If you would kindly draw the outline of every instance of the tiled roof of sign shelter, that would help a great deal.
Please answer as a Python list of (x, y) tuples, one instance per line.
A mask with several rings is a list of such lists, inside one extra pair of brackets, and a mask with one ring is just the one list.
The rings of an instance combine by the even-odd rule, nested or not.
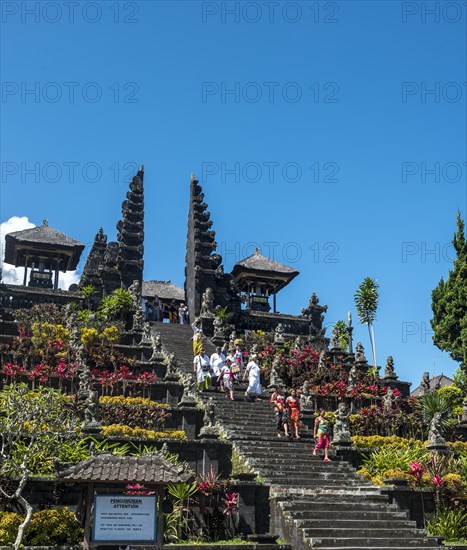
[[(436, 376), (431, 378), (430, 383), (430, 390), (434, 390), (438, 388), (449, 386), (453, 384), (454, 380), (450, 378), (443, 374)], [(418, 397), (422, 392), (422, 386), (420, 385), (415, 390), (411, 392), (411, 396)]]
[(282, 274), (286, 274), (296, 276), (300, 272), (288, 266), (266, 257), (261, 254), (257, 249), (254, 254), (236, 263), (234, 267), (234, 272), (236, 267), (246, 268), (251, 270), (272, 272), (276, 272)]
[(185, 472), (181, 466), (174, 465), (158, 454), (148, 455), (138, 457), (126, 456), (117, 456), (110, 454), (100, 454), (92, 457), (83, 462), (70, 467), (59, 469), (58, 478), (63, 481), (107, 483), (129, 483), (133, 482), (159, 484), (186, 482), (193, 477)]
[(145, 297), (154, 297), (156, 296), (161, 299), (168, 300), (185, 301), (185, 294), (184, 289), (174, 284), (169, 281), (153, 281), (143, 281), (142, 288), (142, 295)]

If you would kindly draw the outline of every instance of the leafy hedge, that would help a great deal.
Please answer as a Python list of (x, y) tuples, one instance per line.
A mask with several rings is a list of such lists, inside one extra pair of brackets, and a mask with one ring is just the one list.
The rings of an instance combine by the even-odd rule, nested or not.
[[(25, 531), (23, 545), (40, 546), (76, 545), (83, 541), (83, 531), (76, 519), (74, 514), (67, 508), (59, 508), (40, 511), (33, 514), (31, 518), (30, 522)], [(14, 542), (16, 538), (17, 530), (23, 519), (20, 515), (10, 512), (0, 512), (0, 545), (6, 545)]]
[(106, 426), (104, 426), (102, 430), (101, 435), (108, 437), (111, 436), (121, 436), (129, 438), (153, 439), (160, 438), (168, 438), (184, 440), (187, 439), (185, 432), (180, 430), (157, 431), (140, 428), (133, 428), (129, 426), (117, 424)]

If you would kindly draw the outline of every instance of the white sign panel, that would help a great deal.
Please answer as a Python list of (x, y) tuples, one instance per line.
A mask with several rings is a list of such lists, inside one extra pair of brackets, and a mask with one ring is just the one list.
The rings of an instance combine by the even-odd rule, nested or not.
[(93, 542), (156, 542), (157, 496), (123, 495), (96, 495), (94, 506), (94, 519)]

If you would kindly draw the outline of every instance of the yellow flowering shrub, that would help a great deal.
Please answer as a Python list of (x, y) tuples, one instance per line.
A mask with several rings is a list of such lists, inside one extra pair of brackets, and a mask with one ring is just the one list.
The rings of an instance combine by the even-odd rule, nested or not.
[(450, 449), (455, 451), (462, 452), (467, 452), (467, 442), (463, 441), (457, 441), (455, 442), (448, 442), (447, 444)]
[(40, 348), (43, 346), (47, 346), (49, 341), (58, 341), (64, 343), (68, 343), (70, 334), (67, 328), (60, 324), (54, 324), (46, 322), (41, 323), (39, 322), (34, 322), (31, 326), (31, 341), (36, 348)]
[[(83, 539), (83, 530), (77, 521), (73, 512), (67, 508), (60, 508), (40, 511), (33, 514), (29, 524), (24, 533), (23, 544), (34, 546), (44, 546), (77, 545), (81, 543)], [(8, 512), (0, 512), (0, 545), (7, 545), (13, 543), (16, 539), (18, 527), (22, 523), (23, 519), (19, 514)]]
[(448, 487), (448, 488), (452, 489), (460, 486), (464, 483), (463, 482), (461, 475), (454, 473), (447, 473), (443, 478)]
[(426, 445), (422, 442), (415, 439), (408, 439), (396, 436), (383, 437), (385, 436), (373, 435), (375, 436), (356, 436), (352, 437), (353, 444), (357, 448), (365, 448), (376, 449), (389, 447), (399, 449), (421, 449)]
[(84, 328), (81, 333), (81, 342), (85, 345), (90, 345), (95, 343), (100, 340), (99, 339), (99, 332), (94, 328)]
[(108, 437), (111, 436), (121, 436), (131, 438), (151, 439), (162, 438), (170, 438), (183, 440), (187, 439), (185, 432), (180, 430), (169, 430), (161, 432), (139, 428), (130, 428), (132, 427), (116, 424), (102, 427), (101, 435)]
[(101, 396), (98, 401), (102, 404), (126, 406), (135, 406), (146, 407), (155, 406), (163, 408), (170, 408), (170, 405), (166, 403), (159, 403), (148, 398), (136, 397), (127, 397), (121, 396)]
[(117, 342), (120, 336), (120, 334), (119, 329), (115, 326), (110, 326), (106, 328), (105, 328), (103, 332), (101, 334), (101, 338), (106, 341), (112, 343)]
[(19, 525), (22, 523), (23, 519), (19, 514), (11, 512), (0, 512), (0, 545), (6, 545), (15, 541)]
[(39, 511), (33, 515), (25, 533), (25, 544), (36, 546), (76, 545), (83, 541), (83, 530), (80, 526), (73, 512), (67, 508), (59, 508)]

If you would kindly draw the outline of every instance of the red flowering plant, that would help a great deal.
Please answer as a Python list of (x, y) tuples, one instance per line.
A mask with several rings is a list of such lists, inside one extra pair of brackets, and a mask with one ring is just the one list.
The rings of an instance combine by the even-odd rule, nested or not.
[(209, 472), (205, 475), (199, 477), (198, 484), (198, 495), (196, 501), (196, 505), (199, 509), (198, 520), (199, 518), (198, 532), (204, 539), (214, 541), (230, 536), (234, 536), (235, 524), (233, 517), (238, 508), (238, 494), (228, 491), (226, 483), (220, 480), (220, 475), (216, 475), (211, 465)]
[(136, 483), (134, 484), (129, 484), (126, 486), (126, 490), (124, 494), (131, 495), (151, 495), (155, 494), (155, 491), (150, 491), (146, 489), (145, 489), (144, 485), (138, 484), (140, 483)]

